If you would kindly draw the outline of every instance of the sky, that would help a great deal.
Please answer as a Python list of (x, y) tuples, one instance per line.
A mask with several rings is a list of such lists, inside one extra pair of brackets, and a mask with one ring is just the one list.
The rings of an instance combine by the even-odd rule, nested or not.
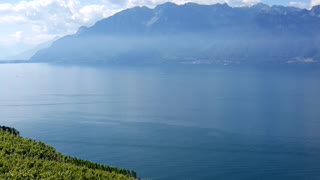
[(99, 20), (108, 17), (121, 10), (136, 6), (146, 6), (153, 7), (159, 4), (169, 1), (179, 4), (183, 4), (187, 2), (193, 2), (203, 4), (227, 3), (231, 6), (248, 6), (253, 5), (259, 2), (265, 3), (271, 5), (278, 5), (293, 6), (303, 8), (308, 8), (320, 4), (320, 0), (23, 0), (0, 0), (0, 59), (6, 56), (17, 54), (26, 50), (31, 49), (39, 44), (46, 42), (58, 36), (59, 37), (69, 34), (75, 33), (80, 26), (90, 26)]

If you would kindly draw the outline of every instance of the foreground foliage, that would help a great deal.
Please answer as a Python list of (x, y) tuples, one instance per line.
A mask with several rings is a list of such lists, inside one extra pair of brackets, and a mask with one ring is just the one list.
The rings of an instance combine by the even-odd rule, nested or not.
[(0, 126), (0, 179), (80, 179), (117, 179), (121, 180), (132, 179), (136, 179), (136, 173), (133, 171), (106, 166), (94, 163), (63, 155), (55, 150), (53, 147), (44, 144), (44, 143), (21, 137), (18, 131), (12, 128)]

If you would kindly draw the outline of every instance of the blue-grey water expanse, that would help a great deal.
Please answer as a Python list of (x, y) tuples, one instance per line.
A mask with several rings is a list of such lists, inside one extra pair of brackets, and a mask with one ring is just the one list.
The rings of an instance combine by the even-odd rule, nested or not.
[(17, 128), (23, 136), (43, 141), (53, 146), (62, 153), (96, 162), (135, 170), (142, 179), (149, 180), (186, 179), (251, 180), (289, 180), (320, 179), (320, 70), (301, 68), (278, 68), (206, 67), (191, 66), (183, 67), (110, 67), (56, 66), (44, 64), (0, 64), (0, 124)]

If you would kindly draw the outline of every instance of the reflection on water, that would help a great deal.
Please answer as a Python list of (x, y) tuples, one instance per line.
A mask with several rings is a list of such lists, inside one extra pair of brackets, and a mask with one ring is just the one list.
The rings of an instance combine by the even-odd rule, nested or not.
[(137, 67), (133, 68), (62, 67), (43, 64), (2, 64), (0, 68), (0, 124), (17, 127), (22, 135), (44, 141), (64, 153), (102, 163), (136, 170), (143, 179), (280, 179), (320, 179), (320, 108), (320, 71), (315, 70), (273, 69), (263, 70), (250, 68), (213, 68), (195, 67), (171, 68)]

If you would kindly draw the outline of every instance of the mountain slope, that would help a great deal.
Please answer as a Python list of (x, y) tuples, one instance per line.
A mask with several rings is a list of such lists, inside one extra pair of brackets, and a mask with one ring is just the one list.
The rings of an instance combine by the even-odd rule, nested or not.
[(110, 167), (78, 159), (63, 155), (56, 151), (53, 147), (45, 145), (44, 143), (24, 138), (20, 136), (18, 131), (12, 128), (0, 126), (0, 179), (119, 179), (123, 180), (130, 179), (134, 180), (136, 177), (136, 172)]
[(65, 63), (100, 63), (123, 64), (155, 64), (172, 63), (176, 64), (187, 63), (226, 64), (264, 63), (315, 62), (319, 57), (320, 38), (319, 34), (320, 26), (320, 6), (315, 6), (310, 10), (279, 6), (268, 6), (261, 3), (250, 7), (243, 7), (233, 8), (226, 4), (204, 5), (189, 3), (182, 5), (178, 5), (171, 3), (164, 3), (152, 9), (145, 7), (137, 7), (125, 10), (110, 17), (97, 22), (93, 27), (81, 27), (76, 34), (59, 39), (49, 48), (38, 52), (30, 60), (39, 61)]

